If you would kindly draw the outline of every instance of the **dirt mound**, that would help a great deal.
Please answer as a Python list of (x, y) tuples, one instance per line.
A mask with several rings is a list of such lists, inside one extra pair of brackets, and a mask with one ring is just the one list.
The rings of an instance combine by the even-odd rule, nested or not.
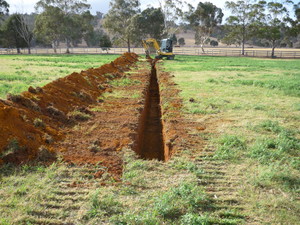
[[(125, 53), (112, 62), (104, 65), (98, 68), (93, 68), (77, 73), (73, 73), (63, 78), (58, 79), (40, 88), (29, 87), (28, 91), (24, 92), (19, 95), (8, 95), (7, 100), (0, 100), (0, 157), (0, 164), (4, 162), (23, 163), (36, 158), (42, 160), (43, 156), (52, 157), (48, 156), (53, 152), (52, 142), (53, 143), (64, 138), (63, 128), (74, 125), (79, 120), (83, 120), (86, 116), (90, 116), (93, 114), (85, 108), (96, 101), (101, 94), (109, 89), (107, 82), (112, 79), (122, 76), (124, 71), (127, 71), (132, 64), (137, 61), (138, 56), (133, 53)], [(44, 153), (49, 150), (49, 154)]]

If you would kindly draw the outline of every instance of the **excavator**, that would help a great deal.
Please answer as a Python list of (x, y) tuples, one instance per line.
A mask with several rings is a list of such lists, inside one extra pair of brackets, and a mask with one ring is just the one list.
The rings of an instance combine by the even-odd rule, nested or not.
[(173, 53), (173, 49), (172, 40), (170, 39), (165, 39), (161, 40), (161, 47), (155, 38), (149, 38), (148, 39), (142, 40), (143, 46), (145, 50), (146, 55), (146, 59), (150, 57), (150, 45), (152, 44), (153, 46), (156, 50), (156, 59), (161, 59), (165, 56), (168, 60), (172, 60), (176, 57), (175, 56)]

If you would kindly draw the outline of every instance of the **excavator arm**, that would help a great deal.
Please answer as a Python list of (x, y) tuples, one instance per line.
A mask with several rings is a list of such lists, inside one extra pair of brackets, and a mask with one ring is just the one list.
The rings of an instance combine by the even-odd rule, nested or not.
[[(142, 40), (143, 46), (145, 50), (146, 56), (146, 58), (150, 58), (150, 43), (156, 50), (156, 51), (157, 56), (155, 57), (160, 59), (164, 57), (167, 57), (167, 59), (174, 59), (175, 56), (172, 51), (172, 41), (169, 39), (163, 39), (162, 42), (165, 50), (162, 51), (162, 50), (159, 44), (156, 39), (152, 38), (147, 38), (149, 39)], [(169, 42), (169, 47), (165, 46), (167, 42), (168, 44)]]
[(160, 55), (161, 53), (160, 47), (157, 41), (155, 40), (157, 39), (150, 38), (149, 39), (143, 40), (142, 39), (143, 46), (145, 50), (146, 56), (148, 59), (150, 56), (150, 50), (149, 52), (150, 47), (149, 44), (152, 44), (155, 49), (156, 49), (157, 55)]

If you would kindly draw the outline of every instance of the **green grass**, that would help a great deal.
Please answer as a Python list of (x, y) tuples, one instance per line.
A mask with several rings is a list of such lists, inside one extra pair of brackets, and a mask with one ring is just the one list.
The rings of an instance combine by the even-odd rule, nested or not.
[[(300, 63), (296, 60), (279, 60), (227, 57), (176, 56), (175, 60), (164, 61), (163, 66), (174, 74), (184, 105), (183, 116), (191, 121), (205, 126), (206, 130), (197, 130), (192, 126), (187, 128), (197, 142), (204, 143), (202, 148), (216, 151), (211, 157), (202, 158), (200, 149), (189, 148), (175, 154), (167, 163), (154, 160), (140, 160), (130, 149), (123, 149), (124, 155), (123, 182), (119, 183), (110, 178), (106, 168), (102, 168), (105, 172), (101, 181), (94, 181), (93, 173), (88, 175), (58, 162), (48, 167), (40, 166), (2, 167), (0, 171), (0, 224), (34, 224), (30, 217), (46, 211), (54, 214), (51, 219), (39, 222), (43, 224), (58, 222), (54, 219), (72, 218), (72, 223), (81, 224), (180, 224), (185, 225), (208, 224), (242, 224), (257, 221), (262, 224), (297, 224), (299, 220), (299, 177), (300, 161), (299, 154), (300, 120), (299, 79)], [(57, 77), (73, 72), (76, 67), (83, 69), (91, 67), (90, 63), (97, 66), (102, 65), (101, 56), (71, 56), (9, 56), (11, 62), (18, 61), (13, 66), (13, 74), (6, 83), (13, 87), (34, 85), (35, 80), (29, 76), (29, 71), (39, 77), (39, 71), (57, 71)], [(243, 205), (219, 202), (217, 197), (210, 196), (205, 189), (207, 182), (216, 181), (222, 170), (226, 170), (226, 179), (239, 177), (240, 181), (233, 186), (228, 185), (232, 195), (236, 194), (241, 197)], [(66, 178), (78, 184), (93, 184), (82, 189), (88, 191), (88, 197), (79, 203), (74, 203), (58, 198), (57, 194), (63, 191), (59, 186)], [(106, 94), (98, 100), (105, 101), (109, 98), (140, 97), (139, 93), (129, 92), (126, 88), (138, 83), (128, 77), (110, 81), (110, 85), (120, 87), (121, 90)], [(218, 163), (225, 165), (223, 169), (208, 172), (202, 166), (207, 161), (211, 162), (211, 168)], [(162, 105), (166, 109), (173, 106), (165, 98)], [(55, 200), (60, 200), (52, 207), (62, 207), (57, 210), (47, 206)], [(103, 111), (100, 105), (90, 110), (97, 112)], [(19, 77), (15, 70), (23, 70), (24, 77)], [(17, 145), (13, 141), (9, 150), (14, 151)], [(80, 209), (73, 216), (72, 206)], [(112, 60), (111, 56), (103, 56), (103, 60)], [(38, 62), (38, 57), (44, 57), (44, 61)], [(22, 67), (27, 64), (32, 70)], [(75, 190), (70, 186), (70, 193)], [(168, 114), (165, 118), (173, 118)], [(76, 198), (76, 192), (71, 198)], [(165, 91), (167, 86), (160, 89)]]
[(42, 86), (56, 79), (70, 74), (73, 72), (79, 72), (86, 69), (94, 67), (98, 67), (113, 60), (119, 56), (117, 55), (24, 55), (20, 56), (2, 55), (0, 57), (1, 68), (0, 77), (0, 98), (5, 98), (8, 93), (18, 94), (23, 91), (27, 90), (28, 86)]
[[(250, 217), (255, 217), (266, 223), (296, 224), (299, 219), (299, 203), (295, 200), (300, 190), (300, 128), (299, 98), (300, 94), (300, 60), (280, 60), (249, 58), (227, 57), (185, 56), (177, 56), (175, 60), (164, 63), (164, 68), (175, 75), (175, 80), (181, 90), (181, 95), (184, 101), (184, 111), (185, 115), (195, 121), (201, 121), (208, 122), (207, 126), (209, 130), (213, 129), (213, 133), (207, 136), (199, 132), (198, 136), (207, 138), (207, 145), (215, 149), (213, 159), (225, 162), (238, 168), (245, 168), (242, 172), (245, 183), (240, 187), (243, 198), (247, 200), (246, 210)], [(187, 218), (191, 221), (195, 220), (192, 214)], [(278, 193), (282, 193), (277, 199)]]

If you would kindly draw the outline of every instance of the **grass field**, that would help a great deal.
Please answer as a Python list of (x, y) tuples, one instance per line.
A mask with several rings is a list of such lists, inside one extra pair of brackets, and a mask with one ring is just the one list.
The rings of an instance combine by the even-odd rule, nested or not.
[(42, 86), (57, 78), (65, 76), (73, 72), (76, 72), (93, 67), (98, 67), (115, 59), (119, 55), (0, 55), (1, 68), (0, 75), (0, 98), (5, 98), (7, 93), (11, 93), (15, 94), (26, 90), (30, 85), (35, 87), (38, 86)]
[(223, 161), (241, 171), (240, 193), (245, 201), (246, 213), (251, 216), (264, 218), (264, 223), (277, 224), (295, 224), (299, 221), (300, 163), (300, 97), (300, 65), (299, 60), (277, 60), (246, 58), (200, 57), (179, 56), (176, 61), (170, 61), (165, 64), (166, 70), (174, 73), (176, 81), (182, 91), (181, 95), (184, 100), (186, 116), (198, 121), (211, 124), (209, 133), (207, 146), (217, 150), (212, 158)]
[[(125, 166), (121, 184), (117, 184), (112, 181), (110, 186), (102, 186), (95, 181), (95, 189), (84, 188), (79, 192), (70, 191), (72, 198), (79, 200), (68, 202), (61, 193), (69, 191), (59, 187), (65, 179), (80, 183), (88, 182), (89, 177), (81, 175), (86, 168), (68, 168), (64, 163), (58, 162), (49, 167), (39, 166), (23, 166), (18, 168), (8, 165), (0, 169), (0, 224), (35, 224), (32, 216), (41, 216), (40, 224), (57, 223), (56, 219), (69, 218), (75, 208), (80, 213), (72, 217), (77, 224), (178, 224), (187, 225), (210, 224), (297, 224), (299, 220), (300, 164), (300, 65), (299, 60), (277, 60), (250, 58), (186, 56), (176, 56), (175, 60), (163, 61), (162, 66), (173, 74), (184, 103), (183, 114), (186, 119), (199, 123), (202, 128), (192, 134), (197, 140), (205, 140), (204, 150), (211, 153), (203, 158), (198, 149), (188, 149), (175, 155), (166, 163), (154, 160), (148, 161), (137, 159), (131, 150), (125, 150)], [(1, 80), (0, 89), (2, 96), (11, 91), (15, 93), (25, 89), (29, 85), (41, 85), (58, 77), (93, 66), (97, 66), (110, 61), (117, 56), (20, 56), (1, 56), (0, 60), (8, 74), (0, 73)], [(9, 89), (4, 89), (2, 81), (11, 85)], [(211, 183), (219, 192), (214, 192), (209, 188)], [(20, 70), (27, 70), (27, 73), (16, 74)], [(62, 197), (56, 202), (57, 192)], [(48, 219), (43, 219), (46, 208)], [(18, 80), (10, 80), (10, 75)], [(111, 85), (121, 85), (112, 81)], [(127, 79), (124, 85), (132, 82)], [(62, 67), (65, 72), (58, 73)]]

